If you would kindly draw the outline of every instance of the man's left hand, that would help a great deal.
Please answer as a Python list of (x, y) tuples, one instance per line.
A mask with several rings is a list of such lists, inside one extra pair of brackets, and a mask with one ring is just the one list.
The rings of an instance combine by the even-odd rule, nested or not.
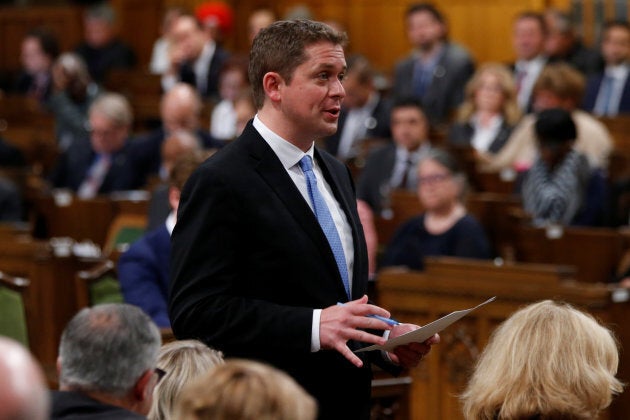
[[(387, 353), (393, 362), (405, 368), (412, 368), (417, 366), (424, 356), (425, 356), (431, 351), (431, 346), (440, 342), (440, 338), (438, 334), (435, 334), (424, 342), (422, 343), (411, 343), (396, 347), (393, 352)], [(401, 324), (394, 327), (390, 332), (389, 339), (392, 339), (399, 336), (419, 328), (419, 326), (411, 324)]]

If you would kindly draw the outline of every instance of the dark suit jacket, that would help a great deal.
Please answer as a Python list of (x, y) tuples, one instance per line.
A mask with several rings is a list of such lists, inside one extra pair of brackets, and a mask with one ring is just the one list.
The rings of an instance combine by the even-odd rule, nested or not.
[[(443, 53), (437, 64), (432, 80), (423, 98), (420, 98), (426, 114), (432, 124), (444, 123), (452, 111), (463, 101), (465, 84), (474, 72), (474, 64), (468, 52), (456, 44), (450, 43), (445, 43)], [(393, 92), (394, 97), (406, 97), (413, 94), (413, 78), (414, 68), (417, 57), (413, 55), (396, 65)]]
[[(132, 140), (128, 140), (124, 147), (112, 156), (112, 163), (98, 192), (100, 194), (141, 188), (146, 184), (147, 174), (139, 163), (141, 159), (138, 149)], [(76, 192), (86, 176), (89, 169), (96, 156), (91, 147), (89, 139), (81, 138), (74, 141), (60, 156), (51, 176), (51, 182), (55, 188), (69, 188)]]
[[(376, 124), (373, 128), (368, 128), (365, 138), (391, 138), (390, 123), (391, 103), (386, 99), (381, 97), (377, 103), (371, 115), (371, 116)], [(326, 138), (325, 143), (326, 151), (336, 156), (338, 152), (339, 144), (348, 113), (348, 109), (342, 109), (339, 116), (338, 129), (335, 134)]]
[(78, 46), (75, 52), (81, 56), (87, 64), (89, 72), (93, 79), (98, 83), (103, 83), (106, 79), (108, 72), (113, 69), (129, 69), (134, 67), (136, 63), (136, 56), (134, 51), (120, 40), (114, 40), (109, 44), (101, 48), (94, 48), (84, 43)]
[(51, 420), (111, 420), (115, 419), (124, 420), (140, 420), (146, 418), (138, 414), (122, 408), (102, 403), (77, 392), (67, 391), (51, 391)]
[[(588, 77), (583, 106), (584, 110), (591, 112), (594, 110), (598, 94), (604, 77), (604, 72)], [(630, 113), (630, 77), (627, 77), (621, 97), (618, 111), (620, 114), (625, 113)]]
[[(172, 238), (171, 275), (169, 310), (173, 330), (178, 339), (197, 338), (224, 352), (227, 357), (241, 357), (261, 360), (286, 371), (320, 401), (320, 418), (368, 418), (371, 371), (367, 362), (362, 369), (355, 368), (339, 352), (323, 350), (315, 353), (310, 352), (313, 308), (323, 308), (348, 300), (332, 251), (314, 214), (273, 151), (249, 122), (241, 136), (207, 160), (189, 179), (182, 192), (177, 223)], [(353, 299), (361, 297), (367, 290), (367, 251), (357, 211), (353, 185), (348, 169), (333, 157), (316, 149), (315, 156), (351, 226), (354, 244)]]
[[(474, 129), (473, 125), (467, 122), (468, 123), (455, 123), (451, 125), (448, 135), (449, 143), (455, 146), (462, 147), (466, 147), (471, 146), (471, 141), (474, 134)], [(495, 138), (491, 144), (488, 150), (490, 153), (495, 154), (505, 145), (514, 127), (509, 125), (504, 120)]]
[[(219, 93), (218, 89), (219, 75), (224, 62), (226, 61), (229, 56), (228, 52), (217, 45), (214, 53), (209, 64), (206, 86), (203, 90), (197, 89), (203, 98), (219, 99)], [(196, 80), (193, 68), (190, 63), (185, 63), (180, 67), (179, 76), (179, 80), (196, 87)]]
[(160, 227), (145, 234), (128, 249), (120, 258), (118, 264), (118, 275), (125, 302), (142, 308), (160, 328), (170, 327), (170, 322), (168, 317), (167, 304), (169, 277), (170, 247), (170, 235), (164, 223)]

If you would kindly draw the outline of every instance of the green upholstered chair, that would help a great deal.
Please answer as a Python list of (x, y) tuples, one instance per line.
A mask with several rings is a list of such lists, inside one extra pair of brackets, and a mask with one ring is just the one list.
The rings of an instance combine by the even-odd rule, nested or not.
[(114, 262), (110, 260), (106, 260), (98, 263), (91, 269), (78, 272), (75, 279), (77, 306), (81, 308), (106, 303), (120, 303), (124, 302), (123, 297), (118, 280)]
[(26, 312), (28, 288), (30, 284), (30, 280), (23, 278), (10, 276), (0, 272), (0, 335), (12, 338), (21, 343), (27, 347), (29, 346), (28, 329), (28, 325)]

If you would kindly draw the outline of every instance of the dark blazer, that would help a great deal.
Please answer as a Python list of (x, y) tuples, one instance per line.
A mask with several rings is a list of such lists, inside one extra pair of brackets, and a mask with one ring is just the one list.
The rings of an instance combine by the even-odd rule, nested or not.
[[(288, 372), (320, 402), (320, 418), (368, 418), (371, 370), (368, 362), (360, 369), (355, 367), (338, 352), (325, 350), (314, 353), (310, 351), (313, 308), (324, 308), (348, 300), (332, 251), (314, 214), (275, 154), (250, 122), (241, 136), (214, 155), (192, 174), (182, 192), (177, 223), (172, 238), (171, 277), (169, 311), (173, 330), (178, 339), (197, 338), (224, 352), (226, 356), (259, 359)], [(367, 251), (357, 211), (353, 185), (348, 169), (329, 154), (316, 149), (315, 156), (351, 226), (354, 245), (353, 300), (366, 294), (368, 276)]]
[[(464, 123), (455, 123), (451, 125), (448, 135), (449, 143), (454, 146), (463, 147), (471, 146), (471, 141), (474, 134), (474, 128), (472, 124), (468, 122)], [(495, 154), (506, 144), (514, 127), (503, 121), (503, 122), (495, 138), (491, 144), (488, 150), (490, 153)]]
[(78, 392), (68, 391), (51, 391), (51, 420), (111, 420), (115, 419), (124, 420), (136, 420), (147, 419), (145, 417), (125, 409), (111, 405), (105, 404), (90, 398)]
[(118, 264), (118, 275), (125, 302), (142, 308), (160, 328), (170, 327), (167, 308), (170, 256), (170, 235), (164, 223), (158, 228), (148, 232), (137, 241), (124, 253), (120, 257)]
[(100, 84), (104, 82), (110, 70), (115, 69), (130, 69), (134, 67), (137, 61), (135, 52), (128, 46), (119, 40), (115, 40), (101, 48), (94, 48), (85, 43), (80, 44), (74, 51), (83, 58), (87, 65), (90, 74), (93, 80)]
[[(207, 75), (207, 80), (205, 89), (197, 89), (201, 96), (206, 99), (219, 99), (219, 93), (218, 89), (219, 75), (223, 65), (229, 56), (228, 52), (217, 45), (214, 53), (209, 64), (209, 67)], [(180, 67), (179, 74), (179, 79), (180, 81), (196, 87), (196, 79), (192, 65), (189, 63), (185, 63)]]
[[(583, 105), (584, 111), (593, 112), (602, 82), (604, 78), (604, 72), (588, 77)], [(626, 113), (630, 113), (630, 77), (627, 77), (626, 80), (621, 97), (618, 110), (619, 114)]]
[[(474, 72), (474, 64), (470, 55), (466, 50), (454, 43), (445, 43), (443, 53), (438, 62), (431, 82), (423, 98), (420, 98), (426, 114), (432, 124), (444, 123), (451, 113), (463, 101), (465, 84)], [(397, 64), (395, 71), (394, 82), (392, 93), (394, 97), (406, 97), (413, 94), (413, 78), (414, 68), (417, 57), (413, 55)]]
[(147, 230), (154, 230), (164, 224), (171, 210), (169, 199), (169, 186), (167, 182), (163, 182), (154, 187), (151, 193), (148, 209), (148, 215)]
[[(381, 97), (377, 103), (371, 115), (375, 124), (372, 128), (368, 128), (365, 137), (368, 138), (390, 138), (391, 136), (390, 124), (391, 102), (386, 99)], [(339, 144), (348, 113), (348, 109), (342, 108), (339, 118), (338, 129), (334, 135), (325, 138), (325, 143), (326, 151), (336, 156), (338, 152)]]
[[(123, 148), (112, 156), (112, 163), (98, 192), (100, 194), (141, 188), (146, 184), (147, 174), (139, 163), (141, 159), (137, 148), (133, 141), (128, 140)], [(86, 176), (89, 169), (96, 156), (91, 147), (89, 139), (81, 138), (74, 141), (60, 156), (50, 178), (52, 185), (57, 188), (67, 188), (77, 191)]]

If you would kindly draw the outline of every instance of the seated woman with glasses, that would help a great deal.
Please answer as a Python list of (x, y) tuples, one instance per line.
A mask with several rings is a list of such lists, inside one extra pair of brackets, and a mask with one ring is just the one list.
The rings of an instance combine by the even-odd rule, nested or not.
[(404, 266), (416, 270), (422, 270), (424, 256), (451, 256), (484, 259), (491, 258), (492, 254), (490, 245), (482, 226), (474, 217), (468, 214), (463, 203), (463, 198), (466, 187), (466, 177), (451, 154), (439, 149), (433, 149), (419, 161), (417, 169), (418, 177), (417, 193), (424, 212), (403, 224), (395, 234), (385, 253), (381, 266)]

